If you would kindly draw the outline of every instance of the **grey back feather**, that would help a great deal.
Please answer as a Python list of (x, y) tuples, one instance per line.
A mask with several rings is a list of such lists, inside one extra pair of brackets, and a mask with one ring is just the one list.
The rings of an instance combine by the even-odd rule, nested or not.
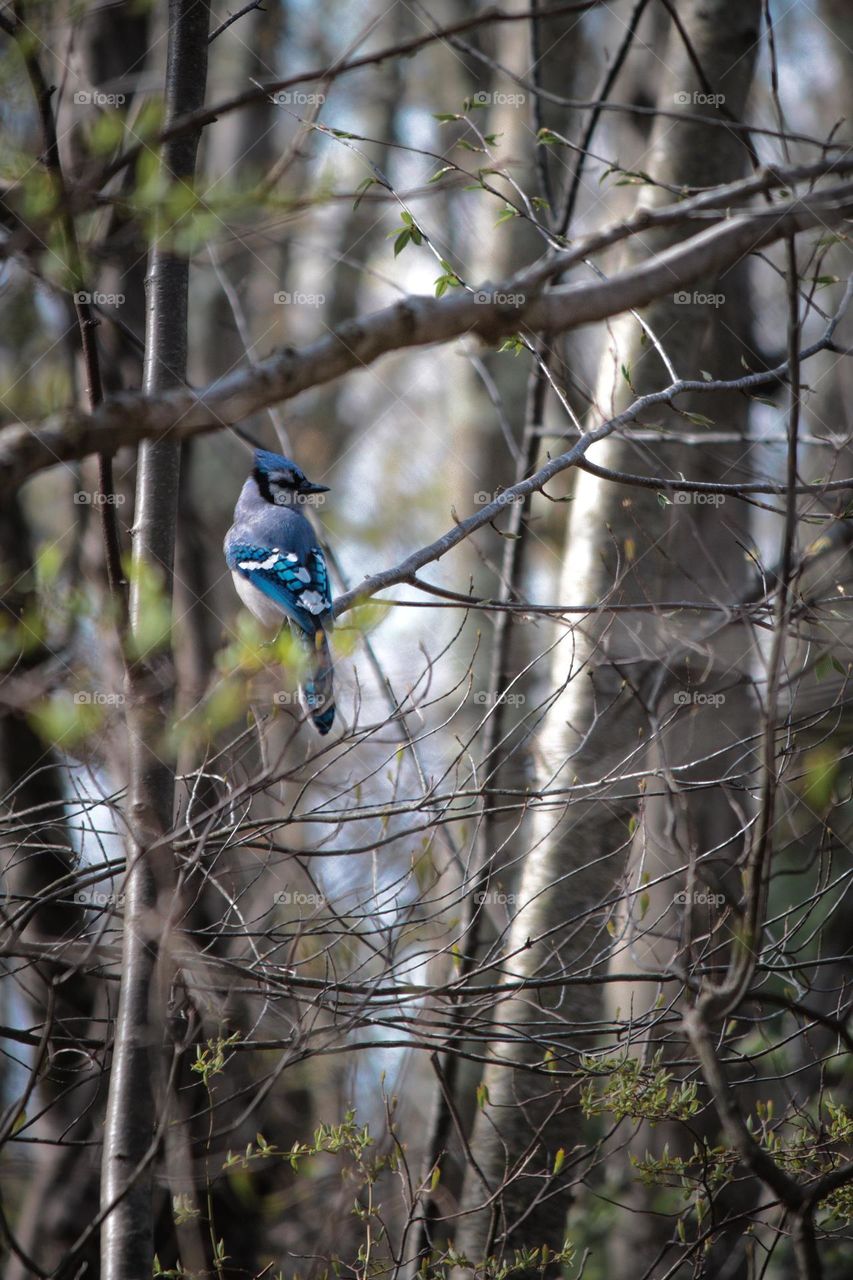
[(240, 542), (295, 552), (303, 563), (309, 550), (318, 545), (317, 537), (309, 521), (298, 508), (290, 506), (276, 506), (264, 500), (261, 496), (254, 478), (250, 477), (245, 483), (235, 508), (234, 521), (226, 536), (225, 545), (226, 555), (230, 545)]

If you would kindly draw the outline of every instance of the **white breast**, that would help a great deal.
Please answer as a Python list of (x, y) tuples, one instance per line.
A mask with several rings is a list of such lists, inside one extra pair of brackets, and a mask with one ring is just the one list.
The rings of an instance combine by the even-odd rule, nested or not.
[(283, 611), (277, 606), (242, 574), (236, 571), (232, 571), (232, 577), (236, 591), (250, 612), (265, 626), (278, 631), (285, 619)]

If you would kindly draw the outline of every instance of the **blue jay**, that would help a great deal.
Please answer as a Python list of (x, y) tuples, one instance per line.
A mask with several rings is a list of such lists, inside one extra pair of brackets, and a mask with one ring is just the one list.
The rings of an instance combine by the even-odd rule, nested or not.
[(237, 591), (247, 608), (267, 627), (280, 627), (284, 619), (305, 653), (308, 673), (302, 684), (303, 700), (320, 735), (330, 731), (335, 715), (332, 662), (325, 631), (332, 626), (332, 599), (326, 562), (311, 525), (297, 505), (308, 495), (329, 491), (327, 486), (309, 482), (297, 464), (276, 453), (260, 449), (255, 451), (253, 472), (245, 483), (235, 508), (234, 521), (225, 538), (224, 552)]

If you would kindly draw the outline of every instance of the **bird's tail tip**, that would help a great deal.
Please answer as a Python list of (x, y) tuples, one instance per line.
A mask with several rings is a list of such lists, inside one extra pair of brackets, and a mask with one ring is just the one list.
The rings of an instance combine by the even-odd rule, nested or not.
[(302, 680), (302, 695), (303, 703), (317, 731), (322, 735), (328, 734), (334, 722), (336, 709), (333, 692), (333, 664), (323, 628), (319, 627), (312, 638), (300, 636), (308, 657), (311, 670), (308, 678)]
[(335, 717), (335, 706), (333, 705), (318, 712), (313, 712), (311, 717), (314, 725), (319, 733), (324, 736), (331, 730)]

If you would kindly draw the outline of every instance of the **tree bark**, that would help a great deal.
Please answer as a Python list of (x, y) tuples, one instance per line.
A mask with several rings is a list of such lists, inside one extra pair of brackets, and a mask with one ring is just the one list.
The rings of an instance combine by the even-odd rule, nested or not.
[[(586, 783), (591, 789), (557, 816), (552, 809), (539, 809), (519, 888), (519, 903), (510, 936), (508, 970), (515, 979), (547, 974), (584, 974), (603, 964), (608, 951), (607, 906), (621, 879), (629, 840), (628, 817), (633, 803), (606, 780), (642, 763), (644, 715), (637, 692), (651, 665), (665, 659), (690, 636), (654, 614), (620, 614), (607, 623), (597, 614), (565, 633), (554, 652), (550, 687), (558, 694), (542, 736), (540, 785)], [(590, 1050), (603, 1003), (593, 982), (524, 999), (520, 995), (499, 1004), (496, 1021), (513, 1029), (515, 1039), (492, 1047), (509, 1066), (490, 1065), (483, 1076), (489, 1100), (477, 1117), (471, 1146), (481, 1173), (468, 1169), (457, 1248), (474, 1263), (492, 1252), (524, 1246), (560, 1248), (564, 1235), (572, 1160), (560, 1177), (552, 1173), (559, 1148), (577, 1156), (584, 1146), (578, 1111), (558, 1080), (542, 1069), (547, 1047), (556, 1055), (556, 1066), (571, 1072), (579, 1064), (573, 1046)], [(699, 578), (706, 591), (720, 590), (710, 559), (683, 566), (678, 559), (696, 508), (659, 506), (655, 492), (634, 490), (627, 498), (619, 487), (583, 472), (578, 477), (568, 525), (559, 600), (632, 602), (665, 597), (675, 584)], [(682, 42), (673, 34), (667, 61), (671, 69), (661, 87), (661, 105), (683, 111), (683, 121), (661, 120), (653, 132), (651, 161), (642, 165), (658, 181), (677, 186), (705, 186), (732, 178), (743, 169), (747, 154), (741, 138), (690, 119), (708, 109), (694, 101), (703, 88)], [(740, 117), (749, 90), (761, 9), (757, 0), (716, 0), (678, 7), (693, 50), (715, 92), (724, 92), (727, 112)], [(594, 417), (609, 416), (629, 400), (670, 380), (661, 360), (631, 315), (612, 325), (613, 345), (602, 361)], [(644, 318), (679, 373), (695, 372), (710, 320), (709, 307), (682, 305), (674, 293), (651, 306)], [(594, 462), (618, 470), (638, 470), (634, 445), (615, 437), (592, 451)], [(680, 460), (675, 450), (656, 457), (641, 453), (640, 464), (678, 475)], [(684, 234), (664, 230), (642, 239), (649, 255), (660, 253)], [(642, 202), (657, 205), (669, 199), (656, 188)], [(702, 533), (697, 524), (689, 540), (701, 547)]]
[[(108, 1213), (102, 1228), (102, 1274), (105, 1280), (149, 1280), (153, 1259), (151, 1148), (157, 1126), (152, 1085), (165, 1010), (158, 1006), (157, 966), (160, 930), (170, 908), (174, 873), (168, 839), (173, 819), (175, 770), (163, 742), (174, 691), (171, 653), (157, 655), (157, 664), (139, 661), (129, 672), (128, 728), (130, 737), (129, 820), (132, 836), (125, 889), (125, 921), (122, 982), (116, 1028), (103, 1150), (101, 1208)], [(162, 438), (142, 445), (138, 471), (131, 602), (131, 634), (139, 635), (147, 574), (162, 574), (167, 599), (171, 600), (179, 480), (180, 442)], [(180, 384), (186, 373), (189, 263), (160, 238), (171, 228), (161, 227), (150, 253), (146, 292), (147, 326), (144, 389), (148, 395)], [(170, 0), (165, 114), (168, 121), (203, 105), (206, 84), (209, 8), (202, 0)], [(164, 146), (161, 163), (165, 176), (176, 181), (192, 181), (199, 137), (195, 134), (173, 140)]]

